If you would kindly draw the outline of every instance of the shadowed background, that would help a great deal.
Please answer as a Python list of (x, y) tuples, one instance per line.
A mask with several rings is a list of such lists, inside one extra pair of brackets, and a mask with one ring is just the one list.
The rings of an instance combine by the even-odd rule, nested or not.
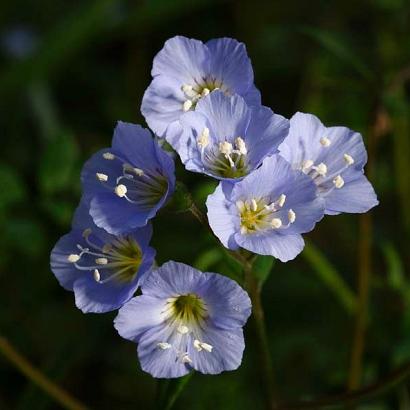
[[(82, 163), (97, 149), (110, 145), (113, 128), (118, 119), (145, 124), (139, 110), (143, 92), (149, 83), (152, 60), (167, 38), (180, 34), (204, 40), (228, 35), (246, 43), (254, 68), (256, 86), (261, 90), (264, 105), (289, 118), (295, 111), (313, 112), (327, 125), (344, 125), (363, 133), (371, 161), (366, 171), (379, 196), (380, 205), (367, 216), (347, 215), (327, 217), (307, 236), (307, 249), (295, 260), (286, 264), (277, 263), (265, 284), (263, 297), (277, 386), (283, 400), (319, 397), (344, 391), (350, 376), (350, 386), (371, 383), (386, 376), (390, 370), (410, 359), (410, 280), (409, 273), (410, 195), (410, 5), (406, 0), (249, 2), (241, 1), (130, 1), (108, 0), (75, 2), (42, 0), (37, 2), (3, 1), (0, 5), (0, 276), (0, 333), (42, 372), (92, 409), (154, 409), (157, 382), (138, 368), (135, 345), (120, 338), (111, 324), (115, 314), (83, 314), (74, 307), (73, 294), (61, 288), (49, 269), (49, 252), (59, 237), (68, 231), (71, 217), (81, 194), (79, 176)], [(261, 373), (251, 327), (246, 328), (247, 347), (241, 369), (215, 377), (196, 374), (176, 402), (175, 409), (262, 409)], [(158, 251), (158, 264), (171, 259), (229, 275), (234, 268), (212, 239), (189, 213), (176, 214), (168, 207), (155, 219), (153, 245)], [(59, 407), (49, 396), (21, 375), (0, 353), (0, 409), (54, 409)], [(410, 409), (410, 396), (405, 383), (383, 398), (358, 407), (362, 410)], [(188, 185), (200, 206), (216, 185), (210, 178), (185, 172), (178, 161), (178, 176)], [(363, 334), (367, 287), (369, 294), (368, 334)], [(356, 348), (355, 370), (350, 370), (352, 346)], [(359, 344), (364, 340), (364, 353), (362, 361)]]

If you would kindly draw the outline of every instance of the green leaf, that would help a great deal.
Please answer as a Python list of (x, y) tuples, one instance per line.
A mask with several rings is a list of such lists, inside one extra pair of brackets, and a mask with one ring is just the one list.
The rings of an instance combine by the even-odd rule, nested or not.
[(60, 191), (66, 190), (68, 185), (70, 184), (78, 154), (77, 148), (73, 136), (69, 133), (62, 133), (59, 137), (49, 142), (41, 156), (38, 172), (38, 179), (40, 188), (44, 194), (53, 194)]
[(26, 188), (23, 181), (15, 171), (15, 170), (8, 165), (0, 162), (0, 188), (1, 186), (0, 195), (0, 210), (3, 211), (7, 208), (23, 200), (26, 196)]
[(339, 34), (335, 32), (310, 26), (300, 26), (297, 31), (310, 37), (319, 43), (322, 47), (326, 49), (346, 64), (356, 70), (357, 73), (367, 80), (373, 80), (374, 76), (372, 71), (357, 54), (353, 51), (353, 47)]
[(342, 278), (334, 266), (330, 262), (322, 252), (311, 243), (307, 243), (302, 254), (309, 263), (320, 279), (335, 295), (346, 311), (350, 314), (354, 314), (357, 306), (357, 300), (355, 295)]
[(386, 261), (388, 278), (387, 276), (389, 285), (394, 289), (402, 293), (408, 285), (407, 286), (402, 263), (399, 254), (391, 242), (387, 242), (382, 245), (382, 250)]
[(274, 265), (275, 261), (276, 260), (272, 257), (270, 256), (258, 255), (253, 265), (253, 273), (258, 280), (259, 283), (262, 284), (266, 281), (270, 274)]
[(216, 264), (223, 258), (223, 254), (220, 250), (219, 248), (212, 248), (210, 249), (205, 251), (201, 253), (195, 261), (194, 264), (195, 267), (200, 270), (205, 271), (209, 270), (212, 266)]

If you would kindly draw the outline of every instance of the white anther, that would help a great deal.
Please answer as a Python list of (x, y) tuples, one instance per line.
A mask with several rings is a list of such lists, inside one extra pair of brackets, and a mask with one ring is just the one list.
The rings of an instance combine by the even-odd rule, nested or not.
[(235, 143), (236, 147), (240, 154), (245, 155), (247, 155), (247, 150), (245, 142), (241, 137), (237, 137), (235, 141)]
[(193, 88), (192, 85), (186, 84), (184, 84), (181, 88), (183, 92), (187, 94), (192, 92)]
[(207, 88), (204, 88), (202, 91), (201, 95), (203, 96), (207, 96), (210, 92), (211, 91)]
[(163, 350), (166, 350), (172, 347), (172, 345), (166, 342), (159, 342), (158, 344), (157, 342), (157, 347), (158, 347)]
[(245, 209), (245, 205), (243, 201), (240, 200), (236, 202), (236, 206), (240, 213), (242, 213)]
[(296, 219), (296, 213), (291, 209), (289, 209), (288, 213), (288, 217), (289, 223), (294, 223)]
[(231, 154), (232, 154), (233, 148), (231, 143), (227, 141), (225, 141), (219, 143), (219, 149), (220, 153), (225, 154), (223, 155), (227, 156)]
[(93, 277), (96, 282), (99, 282), (101, 278), (100, 274), (98, 270), (99, 269), (95, 269), (93, 273)]
[(345, 182), (344, 181), (344, 180), (339, 174), (333, 181), (334, 184), (337, 189), (339, 189), (343, 187)]
[(283, 207), (283, 204), (284, 206), (286, 200), (286, 196), (285, 194), (281, 194), (278, 200), (277, 199), (277, 204), (279, 207)]
[(209, 344), (202, 342), (201, 342), (197, 339), (195, 339), (193, 344), (194, 344), (195, 349), (199, 352), (203, 350), (205, 350), (209, 352), (212, 352), (213, 346)]
[(96, 173), (96, 177), (99, 181), (103, 182), (107, 182), (108, 180), (108, 175), (101, 173)]
[(248, 229), (244, 226), (241, 226), (240, 231), (241, 234), (244, 235), (248, 233)]
[(121, 184), (119, 184), (119, 185), (115, 187), (115, 193), (120, 197), (124, 197), (126, 195), (127, 191), (127, 187), (125, 185)]
[(353, 157), (348, 154), (344, 154), (344, 159), (347, 164), (347, 165), (351, 165), (355, 162), (354, 161)]
[(112, 249), (112, 245), (109, 243), (105, 244), (104, 245), (102, 248), (102, 252), (105, 253), (109, 253)]
[(72, 263), (76, 263), (79, 259), (80, 261), (80, 255), (76, 254), (70, 254), (67, 258), (68, 261)]
[(271, 224), (272, 228), (277, 229), (281, 227), (282, 225), (282, 221), (278, 218), (273, 218), (271, 222)]
[(137, 176), (142, 176), (144, 175), (144, 171), (142, 169), (138, 168), (133, 168), (133, 170)]
[(258, 206), (256, 200), (252, 198), (251, 203), (251, 207), (252, 211), (255, 211), (253, 212), (257, 211)]
[(331, 145), (331, 143), (330, 139), (326, 137), (322, 137), (320, 140), (321, 145), (325, 147), (327, 147)]
[(307, 170), (315, 163), (312, 160), (308, 159), (308, 160), (303, 161), (302, 166), (302, 170), (305, 171), (303, 170)]
[(106, 153), (103, 153), (103, 158), (107, 160), (111, 160), (115, 159), (115, 157), (112, 153), (108, 152), (104, 152)]
[(92, 233), (92, 229), (90, 228), (88, 228), (84, 230), (82, 234), (83, 237), (86, 238)]
[(322, 163), (321, 163), (314, 167), (312, 168), (315, 169), (319, 175), (324, 176), (325, 176), (327, 172), (327, 168), (326, 164)]
[(191, 100), (186, 100), (183, 104), (183, 111), (186, 112), (190, 110), (193, 104)]
[(205, 127), (202, 132), (197, 139), (197, 143), (199, 147), (203, 149), (204, 148), (209, 145), (209, 129), (206, 127)]
[(108, 259), (106, 258), (96, 258), (95, 261), (96, 264), (100, 265), (104, 265), (108, 264)]
[(184, 334), (185, 334), (189, 332), (189, 328), (188, 327), (184, 325), (180, 325), (177, 330), (179, 333)]
[(191, 364), (192, 362), (192, 361), (188, 354), (186, 352), (182, 357), (181, 361), (183, 362), (181, 363), (187, 363)]

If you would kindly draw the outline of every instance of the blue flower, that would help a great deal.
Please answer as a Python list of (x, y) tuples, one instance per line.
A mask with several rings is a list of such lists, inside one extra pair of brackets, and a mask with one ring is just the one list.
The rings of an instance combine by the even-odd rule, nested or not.
[(181, 116), (179, 124), (174, 124), (167, 130), (167, 139), (178, 152), (187, 169), (192, 171), (204, 173), (221, 180), (233, 180), (244, 177), (258, 167), (266, 156), (276, 153), (279, 145), (287, 135), (289, 124), (288, 120), (279, 115), (274, 114), (269, 108), (261, 106), (255, 107), (249, 107), (240, 95), (228, 96), (219, 91), (215, 91), (199, 101), (195, 110)]
[(161, 51), (154, 57), (152, 72), (153, 80), (144, 95), (141, 110), (150, 128), (158, 135), (163, 137), (169, 124), (178, 120), (183, 113), (195, 108), (198, 101), (215, 89), (219, 89), (229, 95), (236, 94), (242, 95), (249, 105), (260, 105), (260, 94), (253, 84), (253, 70), (244, 44), (229, 38), (214, 39), (205, 44), (200, 41), (180, 36), (177, 36), (168, 40)]
[(77, 210), (74, 218), (72, 231), (58, 241), (51, 253), (51, 269), (61, 285), (67, 290), (74, 291), (76, 306), (85, 313), (90, 312), (101, 313), (117, 309), (132, 297), (147, 272), (152, 266), (155, 255), (154, 249), (148, 246), (153, 231), (150, 224), (138, 229), (127, 235), (115, 236), (110, 234), (94, 225), (87, 211), (87, 206), (83, 202)]
[(214, 193), (208, 197), (207, 202), (209, 225), (225, 247), (234, 250), (240, 247), (260, 255), (271, 255), (284, 262), (294, 258), (303, 250), (304, 243), (301, 233), (309, 232), (324, 215), (323, 202), (317, 197), (315, 186), (311, 179), (299, 171), (293, 170), (288, 162), (278, 155), (274, 155), (265, 159), (261, 167), (240, 181), (234, 184), (223, 182), (219, 185)]
[(373, 188), (365, 176), (363, 168), (367, 161), (366, 151), (361, 134), (344, 127), (338, 126), (326, 128), (315, 115), (298, 112), (291, 118), (289, 134), (279, 148), (281, 155), (292, 164), (293, 168), (298, 169), (310, 176), (316, 185), (318, 194), (325, 202), (325, 214), (334, 215), (342, 212), (353, 213), (364, 213), (379, 203)]
[(89, 211), (96, 225), (113, 234), (122, 234), (147, 224), (148, 220), (154, 217), (159, 209), (164, 205), (174, 190), (175, 186), (174, 163), (170, 156), (158, 146), (147, 129), (137, 125), (119, 122), (115, 129), (111, 149), (104, 149), (95, 154), (85, 165), (82, 172), (84, 199), (89, 205)]
[(223, 371), (236, 369), (240, 365), (244, 348), (243, 328), (251, 311), (251, 302), (246, 292), (235, 282), (221, 275), (207, 272), (203, 273), (187, 265), (170, 261), (149, 275), (142, 285), (142, 295), (134, 298), (121, 308), (115, 322), (115, 327), (121, 336), (138, 344), (138, 354), (142, 369), (157, 378), (170, 378), (183, 376), (193, 369), (206, 374), (217, 374)]

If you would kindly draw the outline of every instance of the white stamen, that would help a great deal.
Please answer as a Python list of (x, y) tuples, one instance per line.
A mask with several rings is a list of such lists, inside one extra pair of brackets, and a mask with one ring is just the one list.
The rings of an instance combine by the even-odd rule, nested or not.
[(277, 229), (281, 227), (282, 225), (282, 221), (278, 218), (273, 218), (271, 222), (272, 228)]
[(200, 148), (205, 148), (209, 143), (209, 129), (206, 127), (205, 127), (200, 135), (197, 140), (197, 143)]
[(247, 150), (245, 142), (241, 137), (237, 137), (235, 141), (235, 143), (236, 147), (240, 154), (245, 155), (247, 155)]
[(127, 191), (126, 185), (120, 184), (119, 185), (115, 187), (115, 193), (120, 197), (124, 197), (126, 195)]
[(158, 347), (163, 350), (166, 350), (172, 347), (172, 345), (166, 342), (159, 342), (158, 344), (157, 342), (157, 347)]
[(191, 100), (186, 100), (183, 104), (183, 111), (186, 112), (190, 110), (193, 104)]
[(211, 91), (207, 88), (204, 88), (202, 91), (201, 95), (203, 96), (207, 96), (210, 92)]
[(251, 203), (251, 207), (252, 211), (255, 211), (253, 212), (257, 211), (258, 206), (256, 200), (252, 198)]
[(289, 209), (288, 214), (288, 219), (290, 224), (291, 222), (291, 224), (295, 222), (296, 218), (296, 213), (291, 209)]
[(281, 194), (278, 200), (277, 199), (277, 203), (279, 207), (283, 207), (283, 204), (284, 206), (286, 200), (286, 196), (285, 194)]
[(95, 261), (96, 264), (100, 265), (104, 265), (108, 264), (108, 259), (106, 258), (96, 258)]
[(97, 282), (99, 282), (101, 278), (100, 274), (98, 270), (99, 269), (95, 269), (93, 273), (94, 280)]
[(324, 176), (325, 176), (327, 172), (327, 168), (326, 164), (322, 163), (321, 163), (314, 167), (312, 168), (315, 169), (319, 175)]
[(345, 182), (344, 181), (343, 179), (339, 174), (333, 181), (334, 184), (337, 189), (339, 189), (343, 187)]
[(203, 350), (205, 350), (209, 352), (212, 352), (213, 346), (209, 344), (202, 342), (201, 342), (197, 339), (195, 339), (193, 344), (194, 344), (195, 349), (199, 352)]
[(185, 334), (189, 332), (189, 328), (188, 327), (184, 325), (180, 325), (177, 330), (179, 333), (184, 334)]
[(86, 238), (92, 233), (92, 229), (90, 228), (88, 228), (84, 230), (82, 234), (83, 237)]
[(303, 161), (302, 166), (302, 170), (305, 171), (303, 170), (307, 170), (315, 163), (312, 160), (308, 159), (308, 160)]
[(192, 92), (193, 88), (192, 85), (186, 84), (181, 87), (181, 88), (183, 92), (187, 94)]
[(226, 156), (231, 154), (233, 149), (232, 144), (227, 141), (225, 141), (219, 143), (219, 149), (220, 153), (224, 154)]
[(108, 152), (104, 152), (106, 153), (103, 153), (103, 158), (107, 160), (111, 160), (115, 159), (115, 157), (112, 153)]
[(212, 352), (213, 346), (209, 344), (202, 342), (201, 345), (202, 348), (208, 352)]
[(76, 263), (79, 259), (80, 261), (80, 255), (76, 254), (70, 254), (67, 258), (68, 261), (72, 263)]
[(348, 154), (344, 154), (344, 159), (347, 164), (347, 165), (351, 165), (355, 162), (354, 161), (353, 157)]
[(240, 212), (242, 213), (245, 209), (245, 205), (243, 201), (240, 200), (236, 202), (236, 206), (239, 211)]
[(144, 171), (142, 169), (138, 168), (133, 168), (134, 171), (137, 176), (142, 176), (144, 175)]
[(103, 182), (107, 182), (108, 180), (108, 176), (106, 174), (100, 173), (96, 173), (96, 177), (99, 181)]
[(182, 357), (181, 361), (183, 362), (181, 363), (187, 363), (191, 364), (192, 362), (192, 361), (188, 354), (186, 352)]
[(242, 235), (243, 235), (247, 234), (248, 230), (245, 226), (241, 226), (240, 231)]
[(326, 137), (322, 137), (320, 140), (321, 145), (325, 147), (327, 147), (331, 145), (331, 143), (330, 139)]

